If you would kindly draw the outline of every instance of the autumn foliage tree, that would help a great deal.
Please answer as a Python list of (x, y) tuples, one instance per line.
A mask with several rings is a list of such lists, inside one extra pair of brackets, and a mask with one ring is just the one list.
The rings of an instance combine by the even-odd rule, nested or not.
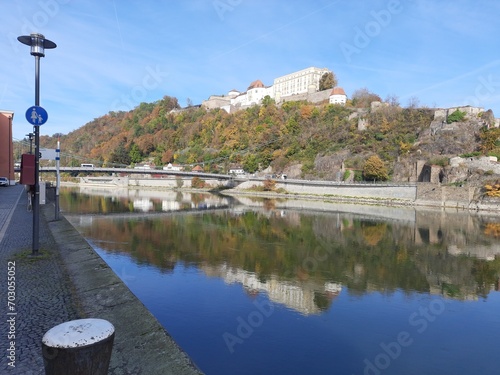
[(276, 186), (276, 182), (275, 181), (270, 179), (266, 179), (263, 183), (263, 190), (266, 191), (274, 191)]
[(193, 177), (191, 183), (191, 187), (196, 188), (197, 188), (201, 189), (206, 187), (206, 184), (204, 180), (198, 177)]
[(500, 128), (494, 128), (486, 129), (488, 128), (483, 128), (480, 134), (481, 145), (480, 146), (482, 152), (486, 154), (492, 151), (497, 151), (500, 147)]
[(490, 197), (500, 197), (500, 181), (496, 181), (495, 183), (486, 184), (484, 187), (485, 191), (485, 194)]
[(355, 91), (352, 95), (352, 105), (357, 108), (361, 108), (370, 107), (370, 104), (374, 101), (382, 101), (381, 97), (365, 88), (364, 88)]
[(319, 90), (321, 91), (333, 88), (333, 87), (337, 86), (338, 81), (334, 73), (332, 72), (327, 72), (329, 73), (324, 73), (320, 79), (319, 84)]
[(366, 181), (367, 180), (385, 181), (389, 178), (387, 169), (384, 163), (377, 154), (369, 157), (366, 162), (363, 169), (363, 175)]

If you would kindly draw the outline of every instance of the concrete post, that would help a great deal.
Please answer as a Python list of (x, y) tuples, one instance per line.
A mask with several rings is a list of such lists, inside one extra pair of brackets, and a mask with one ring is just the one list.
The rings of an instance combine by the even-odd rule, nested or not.
[(107, 375), (109, 366), (114, 338), (114, 326), (108, 321), (101, 319), (80, 319), (63, 323), (56, 326), (47, 331), (42, 340), (42, 352), (44, 360), (45, 374), (48, 375), (85, 375), (89, 374), (96, 375)]

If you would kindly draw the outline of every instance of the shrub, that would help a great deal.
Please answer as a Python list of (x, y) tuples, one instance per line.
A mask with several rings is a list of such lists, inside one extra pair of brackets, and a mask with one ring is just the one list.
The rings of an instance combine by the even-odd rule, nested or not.
[(350, 176), (350, 170), (345, 170), (344, 174), (343, 175), (343, 181), (349, 180), (348, 179)]
[(500, 184), (497, 180), (497, 182), (489, 184), (486, 184), (484, 187), (485, 190), (485, 194), (490, 197), (500, 197)]
[(488, 151), (488, 156), (492, 156), (497, 157), (497, 160), (500, 160), (500, 148), (498, 148), (493, 150), (489, 152)]
[(263, 183), (263, 190), (266, 191), (273, 191), (275, 190), (276, 182), (274, 180), (266, 179)]
[(463, 120), (465, 118), (466, 112), (459, 111), (458, 109), (453, 112), (453, 113), (449, 115), (447, 119), (447, 123), (450, 124), (454, 122), (459, 122)]
[(481, 154), (481, 152), (477, 151), (474, 152), (466, 153), (460, 155), (460, 157), (465, 158), (480, 156)]
[(191, 187), (196, 188), (205, 188), (206, 186), (206, 185), (205, 181), (198, 177), (194, 177), (192, 180), (191, 185)]
[(446, 157), (435, 157), (437, 158), (433, 158), (428, 161), (428, 164), (433, 165), (444, 167), (448, 165), (449, 165), (449, 159)]
[(358, 182), (363, 181), (363, 172), (360, 170), (355, 170), (354, 173), (354, 181)]

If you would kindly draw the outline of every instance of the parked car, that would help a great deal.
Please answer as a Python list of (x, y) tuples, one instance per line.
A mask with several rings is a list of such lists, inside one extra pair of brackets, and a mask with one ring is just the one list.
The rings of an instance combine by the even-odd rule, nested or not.
[(5, 177), (0, 177), (0, 186), (9, 186), (9, 180)]

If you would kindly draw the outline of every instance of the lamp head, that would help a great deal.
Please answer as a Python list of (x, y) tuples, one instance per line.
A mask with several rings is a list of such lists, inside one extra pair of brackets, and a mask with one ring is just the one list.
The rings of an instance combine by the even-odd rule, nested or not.
[(56, 48), (56, 44), (53, 42), (45, 38), (42, 34), (37, 33), (33, 33), (28, 36), (20, 36), (16, 39), (22, 43), (31, 47), (31, 52), (30, 50), (31, 55), (35, 56), (44, 57), (45, 55), (44, 49), (51, 49)]

